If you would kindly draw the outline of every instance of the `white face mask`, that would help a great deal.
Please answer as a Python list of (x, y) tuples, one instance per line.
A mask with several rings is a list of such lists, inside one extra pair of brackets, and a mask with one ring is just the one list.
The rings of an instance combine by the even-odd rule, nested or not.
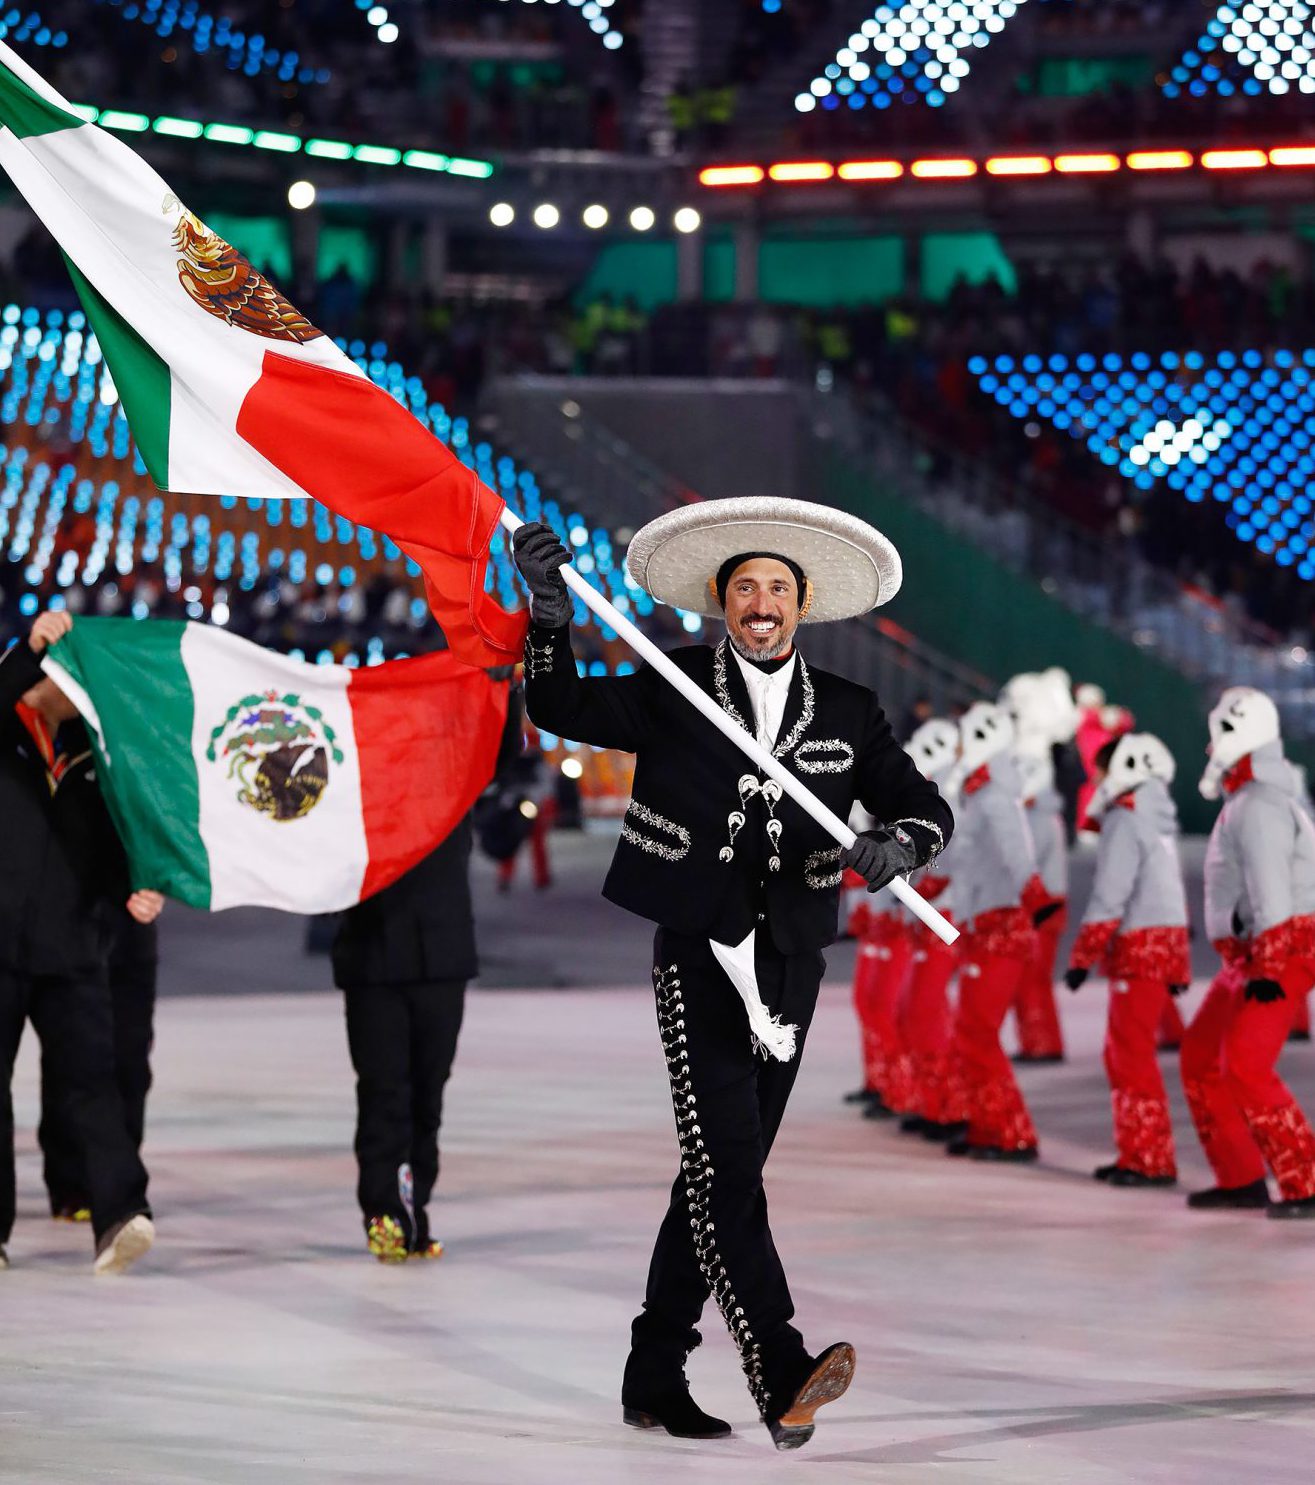
[(1092, 796), (1087, 813), (1093, 817), (1098, 817), (1123, 794), (1152, 779), (1158, 779), (1167, 784), (1172, 783), (1176, 773), (1176, 762), (1163, 742), (1152, 734), (1128, 733), (1120, 739), (1113, 752), (1105, 777)]
[[(1210, 763), (1205, 776), (1221, 776), (1241, 760), (1265, 745), (1280, 740), (1280, 723), (1277, 708), (1267, 695), (1252, 687), (1233, 687), (1224, 691), (1208, 718), (1210, 740), (1208, 749)], [(1204, 794), (1206, 779), (1202, 780)]]
[(933, 718), (919, 726), (907, 743), (907, 750), (926, 779), (938, 782), (947, 775), (957, 759), (959, 746), (959, 730), (954, 723), (942, 718)]
[(1013, 746), (1015, 740), (1013, 724), (1004, 708), (990, 702), (977, 702), (970, 707), (960, 720), (960, 769), (965, 777)]

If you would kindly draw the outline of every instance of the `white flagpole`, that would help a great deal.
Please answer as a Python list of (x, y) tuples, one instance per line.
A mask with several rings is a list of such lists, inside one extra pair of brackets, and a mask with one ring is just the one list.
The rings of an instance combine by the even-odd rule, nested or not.
[[(760, 770), (776, 781), (793, 800), (847, 850), (855, 842), (855, 832), (757, 742), (755, 738), (724, 712), (715, 700), (684, 675), (661, 650), (568, 564), (560, 570), (569, 588), (712, 723), (747, 755)], [(889, 891), (946, 944), (953, 944), (960, 936), (958, 930), (903, 879), (896, 876), (888, 885)], [(506, 507), (500, 521), (510, 534), (525, 522)]]

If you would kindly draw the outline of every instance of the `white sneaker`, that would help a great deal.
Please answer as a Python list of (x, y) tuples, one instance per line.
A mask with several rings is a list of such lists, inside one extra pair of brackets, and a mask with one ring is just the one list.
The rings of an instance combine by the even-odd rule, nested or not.
[(141, 1213), (127, 1219), (105, 1234), (98, 1244), (94, 1265), (94, 1275), (120, 1274), (151, 1249), (156, 1231), (150, 1218)]

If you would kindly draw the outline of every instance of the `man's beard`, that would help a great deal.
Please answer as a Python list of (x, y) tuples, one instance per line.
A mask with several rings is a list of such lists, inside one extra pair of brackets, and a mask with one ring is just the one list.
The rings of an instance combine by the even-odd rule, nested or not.
[(792, 635), (786, 635), (783, 629), (778, 629), (775, 643), (763, 649), (755, 649), (747, 645), (734, 633), (728, 630), (728, 639), (735, 652), (748, 662), (760, 662), (778, 659), (788, 651), (792, 643)]

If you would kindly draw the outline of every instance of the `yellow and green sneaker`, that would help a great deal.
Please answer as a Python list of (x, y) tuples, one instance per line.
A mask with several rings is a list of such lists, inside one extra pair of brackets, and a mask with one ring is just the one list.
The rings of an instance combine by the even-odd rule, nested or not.
[(382, 1263), (401, 1263), (406, 1261), (408, 1254), (408, 1243), (401, 1223), (392, 1215), (370, 1218), (367, 1227), (367, 1245), (370, 1252)]
[(421, 1245), (410, 1250), (408, 1257), (414, 1259), (422, 1259), (435, 1260), (441, 1258), (444, 1252), (444, 1245), (440, 1240), (431, 1239)]

